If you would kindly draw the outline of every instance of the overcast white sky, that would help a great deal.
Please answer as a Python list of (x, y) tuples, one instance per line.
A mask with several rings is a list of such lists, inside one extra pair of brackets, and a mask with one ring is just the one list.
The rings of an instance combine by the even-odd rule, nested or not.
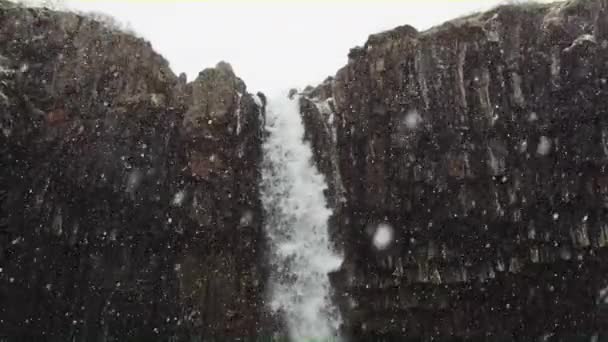
[(95, 1), (67, 0), (67, 6), (78, 10), (103, 12), (130, 26), (139, 35), (151, 41), (154, 48), (168, 59), (175, 73), (186, 72), (190, 81), (205, 67), (214, 66), (220, 59), (231, 63), (236, 72), (246, 83), (250, 92), (260, 90), (269, 93), (289, 87), (303, 87), (309, 84), (317, 84), (346, 64), (348, 49), (364, 43), (368, 35), (404, 24), (409, 24), (421, 30), (441, 23), (452, 18), (492, 7), (505, 0), (429, 0), (329, 2), (313, 1), (259, 1), (153, 2)]

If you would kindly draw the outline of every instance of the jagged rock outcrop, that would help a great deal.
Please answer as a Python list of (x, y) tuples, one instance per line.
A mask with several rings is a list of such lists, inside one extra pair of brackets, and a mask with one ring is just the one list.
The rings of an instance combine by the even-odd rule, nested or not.
[(264, 321), (262, 300), (265, 277), (260, 255), (262, 218), (258, 192), (262, 108), (225, 62), (204, 71), (191, 84), (173, 74), (164, 59), (153, 51), (147, 42), (76, 14), (26, 8), (0, 0), (0, 337), (85, 341), (170, 338), (189, 340), (212, 336), (251, 336), (259, 334)]
[[(505, 5), (485, 13), (472, 15), (420, 33), (408, 26), (371, 36), (365, 46), (351, 50), (348, 64), (327, 84), (310, 91), (301, 103), (309, 137), (317, 153), (317, 162), (332, 184), (334, 193), (345, 191), (345, 203), (336, 203), (335, 235), (347, 256), (342, 272), (333, 276), (348, 331), (354, 340), (368, 341), (371, 336), (406, 336), (416, 339), (532, 340), (542, 336), (562, 341), (608, 331), (608, 310), (603, 299), (608, 282), (607, 140), (608, 132), (608, 2), (604, 0), (575, 0), (562, 3)], [(382, 222), (393, 228), (394, 237), (387, 248), (379, 251), (373, 244), (374, 232)], [(332, 158), (339, 160), (337, 171), (330, 166)], [(331, 112), (323, 109), (326, 103), (333, 103)]]

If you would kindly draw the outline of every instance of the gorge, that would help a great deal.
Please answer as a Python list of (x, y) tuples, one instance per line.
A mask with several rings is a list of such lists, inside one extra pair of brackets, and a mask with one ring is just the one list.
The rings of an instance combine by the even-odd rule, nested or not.
[(275, 98), (251, 93), (226, 61), (200, 72), (192, 82), (174, 74), (165, 60), (146, 41), (79, 14), (23, 6), (0, 0), (0, 340), (100, 341), (155, 340), (174, 341), (316, 339), (341, 338), (345, 341), (600, 341), (608, 339), (608, 29), (608, 0), (571, 0), (549, 4), (509, 4), (451, 21), (421, 33), (407, 25), (370, 36), (365, 45), (350, 50), (348, 64), (321, 84)]

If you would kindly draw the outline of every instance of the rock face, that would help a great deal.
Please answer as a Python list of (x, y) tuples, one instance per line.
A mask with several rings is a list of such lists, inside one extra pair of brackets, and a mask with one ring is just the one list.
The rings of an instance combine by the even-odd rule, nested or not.
[(343, 270), (333, 278), (351, 340), (367, 341), (372, 336), (407, 336), (413, 339), (455, 338), (522, 340), (547, 336), (564, 341), (573, 336), (589, 336), (608, 327), (608, 308), (602, 303), (608, 283), (607, 263), (608, 253), (608, 176), (606, 168), (608, 157), (608, 2), (604, 0), (575, 0), (551, 5), (527, 4), (502, 6), (491, 11), (462, 18), (424, 32), (406, 26), (370, 37), (365, 46), (351, 50), (348, 64), (323, 85), (311, 91), (301, 104), (309, 138), (316, 149), (318, 164), (332, 184), (331, 194), (344, 194), (344, 202), (335, 201), (335, 236), (347, 254)]
[(258, 193), (262, 109), (225, 62), (204, 71), (191, 84), (171, 73), (167, 62), (152, 50), (149, 43), (80, 16), (41, 9), (28, 9), (0, 0), (0, 213), (0, 335), (83, 341), (143, 339), (149, 340), (159, 336), (190, 340), (196, 337), (257, 335), (264, 320), (262, 299), (265, 275), (260, 253), (262, 217)]

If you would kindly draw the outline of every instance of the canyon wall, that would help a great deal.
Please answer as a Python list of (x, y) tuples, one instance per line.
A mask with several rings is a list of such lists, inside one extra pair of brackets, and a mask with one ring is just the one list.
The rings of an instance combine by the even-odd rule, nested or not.
[[(608, 331), (608, 307), (603, 303), (607, 286), (608, 204), (608, 0), (576, 0), (562, 3), (505, 5), (485, 13), (474, 14), (422, 32), (407, 26), (370, 36), (364, 46), (350, 50), (348, 64), (317, 88), (307, 88), (300, 105), (311, 143), (316, 149), (316, 161), (332, 187), (328, 193), (336, 199), (332, 234), (347, 256), (342, 272), (332, 275), (351, 341), (407, 336), (413, 339), (529, 340), (543, 337), (563, 341)], [(381, 224), (392, 228), (391, 244), (379, 249), (374, 244), (374, 235)]]
[(173, 74), (165, 60), (155, 53), (148, 42), (76, 14), (25, 8), (0, 0), (0, 337), (28, 337), (82, 341), (172, 338), (188, 340), (199, 337), (256, 336), (265, 318), (262, 302), (265, 273), (260, 255), (262, 212), (258, 192), (263, 103), (248, 91), (226, 62), (205, 70), (191, 83)]

